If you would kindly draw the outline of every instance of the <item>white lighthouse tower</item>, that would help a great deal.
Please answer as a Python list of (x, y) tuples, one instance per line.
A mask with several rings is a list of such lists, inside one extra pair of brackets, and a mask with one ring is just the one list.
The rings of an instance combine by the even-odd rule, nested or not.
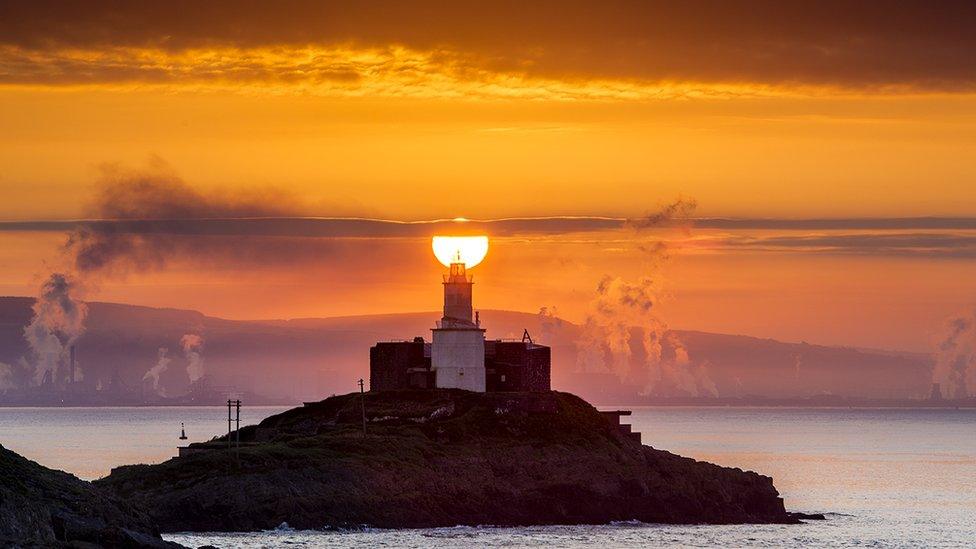
[(439, 388), (456, 388), (485, 393), (486, 388), (485, 351), (484, 330), (480, 326), (480, 320), (472, 318), (472, 292), (473, 280), (466, 272), (466, 266), (459, 252), (456, 257), (450, 264), (450, 273), (443, 276), (444, 296), (443, 317), (432, 330), (431, 367), (435, 375), (435, 385)]

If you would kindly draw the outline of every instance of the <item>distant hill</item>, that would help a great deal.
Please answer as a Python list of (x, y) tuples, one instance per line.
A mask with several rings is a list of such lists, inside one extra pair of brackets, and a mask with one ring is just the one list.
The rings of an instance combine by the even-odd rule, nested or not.
[[(188, 362), (179, 344), (183, 335), (192, 333), (204, 337), (204, 367), (210, 382), (278, 398), (309, 400), (353, 390), (359, 377), (368, 378), (369, 347), (377, 341), (427, 337), (439, 314), (431, 312), (284, 320), (235, 321), (206, 316), (197, 311), (90, 302), (87, 333), (77, 342), (76, 358), (88, 384), (108, 384), (114, 376), (129, 387), (140, 387), (144, 373), (156, 363), (160, 347), (166, 347), (172, 361), (160, 380), (170, 395), (186, 391), (190, 383), (186, 370)], [(701, 367), (721, 397), (760, 396), (782, 398), (825, 394), (871, 398), (908, 398), (928, 395), (931, 363), (925, 355), (782, 342), (739, 335), (726, 335), (692, 331), (675, 331), (688, 351), (690, 362)], [(612, 372), (578, 372), (576, 346), (581, 327), (566, 321), (542, 319), (536, 314), (507, 311), (481, 310), (481, 318), (489, 338), (521, 338), (523, 330), (553, 348), (553, 387), (572, 392), (598, 403), (622, 402), (645, 388), (622, 382)], [(32, 298), (0, 297), (0, 362), (14, 364), (30, 354), (22, 332), (31, 317)], [(635, 345), (634, 362), (642, 359), (639, 345)]]

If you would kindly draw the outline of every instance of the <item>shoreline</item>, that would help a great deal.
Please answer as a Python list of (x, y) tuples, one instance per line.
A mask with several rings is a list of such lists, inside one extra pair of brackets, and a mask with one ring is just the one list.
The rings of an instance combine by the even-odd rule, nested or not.
[[(623, 406), (636, 409), (673, 408), (717, 408), (740, 409), (808, 409), (827, 410), (831, 409), (844, 410), (976, 410), (976, 402), (968, 402), (961, 404), (951, 404), (937, 405), (925, 402), (892, 403), (822, 404), (786, 401), (777, 403), (749, 402), (731, 402), (720, 399), (716, 400), (682, 401), (678, 402), (658, 401), (647, 402), (629, 401), (610, 403), (593, 403), (594, 407), (610, 409)], [(81, 404), (61, 405), (27, 404), (12, 404), (0, 403), (0, 409), (113, 409), (166, 408), (226, 408), (226, 402), (201, 404), (178, 403), (120, 404), (90, 405)], [(248, 408), (266, 408), (299, 407), (303, 402), (262, 402), (258, 404), (250, 404)]]

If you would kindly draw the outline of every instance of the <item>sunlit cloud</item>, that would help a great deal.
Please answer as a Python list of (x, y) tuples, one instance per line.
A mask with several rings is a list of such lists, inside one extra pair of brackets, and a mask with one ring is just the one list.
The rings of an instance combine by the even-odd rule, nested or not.
[(628, 101), (749, 98), (822, 93), (813, 87), (782, 87), (752, 83), (716, 83), (587, 78), (553, 78), (484, 68), (484, 60), (455, 51), (439, 50), (423, 51), (401, 47), (376, 48), (283, 46), (252, 48), (226, 47), (170, 51), (162, 49), (128, 47), (47, 49), (35, 50), (12, 46), (0, 46), (0, 85), (8, 87), (91, 87), (120, 90), (158, 88), (168, 91), (231, 91), (244, 94), (287, 94), (359, 97), (392, 97), (436, 99), (508, 99), (564, 101)]
[[(637, 90), (619, 89), (621, 82), (680, 83), (683, 92), (711, 94), (711, 87), (685, 83), (721, 84), (719, 94), (766, 84), (790, 89), (808, 85), (851, 89), (973, 91), (976, 77), (971, 8), (966, 2), (943, 2), (935, 7), (920, 2), (874, 3), (795, 2), (595, 2), (580, 0), (521, 2), (327, 2), (284, 0), (270, 9), (261, 4), (237, 1), (130, 3), (93, 1), (75, 3), (9, 2), (0, 4), (0, 45), (21, 48), (12, 60), (48, 55), (61, 69), (95, 67), (88, 76), (98, 78), (104, 64), (87, 65), (93, 51), (117, 71), (155, 73), (156, 77), (217, 72), (222, 77), (279, 68), (287, 79), (335, 82), (360, 75), (357, 60), (381, 71), (427, 72), (431, 63), (463, 67), (462, 72), (432, 72), (476, 83), (477, 92), (489, 95), (567, 93), (574, 98), (578, 92), (562, 89), (566, 83), (595, 83), (594, 96), (658, 95), (663, 84), (639, 85)], [(354, 50), (358, 53), (333, 59), (331, 51)], [(385, 66), (393, 51), (396, 62)], [(486, 80), (481, 71), (496, 73)], [(465, 97), (473, 90), (458, 90)]]

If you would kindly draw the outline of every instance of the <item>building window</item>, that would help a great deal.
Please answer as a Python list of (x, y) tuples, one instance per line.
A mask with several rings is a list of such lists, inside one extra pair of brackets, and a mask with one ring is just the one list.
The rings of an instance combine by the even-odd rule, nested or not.
[(503, 384), (506, 380), (506, 375), (504, 374), (503, 373), (500, 377), (500, 380)]

